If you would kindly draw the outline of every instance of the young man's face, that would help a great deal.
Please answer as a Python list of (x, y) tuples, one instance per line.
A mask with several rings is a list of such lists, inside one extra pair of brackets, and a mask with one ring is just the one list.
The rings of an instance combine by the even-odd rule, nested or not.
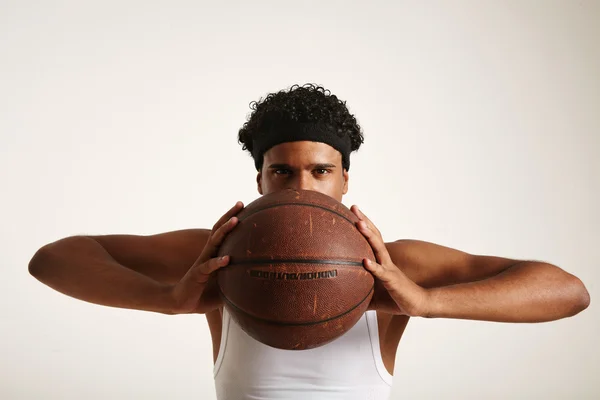
[(340, 201), (348, 189), (348, 172), (342, 168), (342, 154), (328, 144), (308, 141), (281, 143), (268, 150), (264, 155), (263, 167), (257, 176), (258, 190), (261, 195), (284, 189), (297, 189), (318, 191)]

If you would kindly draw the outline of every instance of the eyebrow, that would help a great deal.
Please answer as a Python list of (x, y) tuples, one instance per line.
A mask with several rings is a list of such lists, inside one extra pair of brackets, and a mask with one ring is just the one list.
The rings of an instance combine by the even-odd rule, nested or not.
[[(326, 163), (314, 163), (309, 165), (309, 167), (319, 169), (328, 169), (326, 168), (332, 169), (336, 168), (336, 164)], [(268, 169), (294, 169), (288, 164), (272, 164), (270, 165), (269, 165)]]

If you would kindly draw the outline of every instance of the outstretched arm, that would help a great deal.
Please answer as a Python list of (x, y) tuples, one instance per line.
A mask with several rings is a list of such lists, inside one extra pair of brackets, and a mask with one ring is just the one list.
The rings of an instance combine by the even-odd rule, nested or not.
[(359, 229), (370, 242), (376, 254), (377, 262), (365, 262), (365, 266), (377, 278), (379, 291), (375, 297), (373, 307), (389, 313), (436, 318), (454, 318), (506, 322), (544, 322), (572, 316), (587, 308), (591, 299), (585, 287), (579, 279), (556, 266), (545, 262), (517, 260), (499, 257), (473, 255), (427, 242), (408, 240), (385, 244), (377, 228), (357, 209), (353, 209), (362, 221), (358, 225)]
[(502, 272), (485, 280), (430, 289), (427, 308), (423, 310), (423, 317), (437, 317), (471, 319), (505, 322), (544, 322), (572, 316), (588, 307), (590, 299), (589, 294), (580, 280), (551, 264), (539, 262), (523, 261), (510, 266)]
[[(399, 241), (389, 245), (391, 258), (406, 262), (404, 269), (411, 275), (419, 276), (414, 270), (429, 271), (429, 275), (425, 280), (437, 281), (437, 285), (426, 289), (426, 299), (419, 311), (420, 316), (435, 318), (454, 318), (506, 322), (544, 322), (572, 316), (587, 308), (591, 299), (585, 287), (579, 279), (556, 266), (546, 262), (517, 260), (498, 257), (473, 255), (430, 243), (414, 241)], [(420, 258), (415, 258), (415, 254), (422, 254)], [(427, 263), (427, 267), (423, 267), (421, 263)]]
[(106, 306), (143, 310), (169, 314), (192, 313), (205, 313), (218, 307), (220, 303), (213, 272), (227, 264), (229, 260), (228, 256), (217, 258), (217, 251), (226, 234), (234, 228), (237, 222), (235, 215), (243, 208), (243, 203), (239, 202), (215, 224), (212, 230), (192, 229), (168, 232), (150, 236), (123, 235), (85, 236), (69, 237), (47, 245), (38, 250), (29, 263), (29, 272), (41, 282), (62, 293), (78, 299)]

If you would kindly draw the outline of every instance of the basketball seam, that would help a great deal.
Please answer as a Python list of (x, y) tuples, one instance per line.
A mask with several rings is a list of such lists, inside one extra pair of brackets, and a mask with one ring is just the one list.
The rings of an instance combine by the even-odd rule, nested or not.
[(341, 213), (326, 207), (314, 204), (306, 203), (278, 203), (280, 204), (275, 204), (264, 207), (257, 210), (252, 211), (247, 215), (238, 220), (241, 222), (245, 220), (251, 216), (260, 212), (271, 208), (275, 208), (281, 206), (289, 206), (287, 205), (296, 206), (307, 206), (322, 209), (337, 215), (341, 217), (350, 223), (354, 226), (355, 223), (347, 217)]
[(255, 316), (242, 309), (236, 305), (223, 294), (219, 287), (219, 289), (223, 298), (227, 303), (238, 311), (252, 318), (257, 320), (275, 325), (296, 326), (306, 326), (315, 325), (331, 321), (342, 317), (348, 314), (360, 306), (369, 296), (374, 290), (374, 284), (365, 297), (359, 302), (355, 305), (349, 309), (338, 315), (322, 320), (311, 322), (289, 322), (272, 320)]
[(285, 263), (294, 264), (330, 264), (334, 265), (357, 266), (363, 266), (363, 262), (361, 261), (338, 260), (324, 259), (266, 259), (252, 259), (248, 260), (236, 261), (233, 256), (231, 261), (225, 268), (233, 266), (241, 265), (264, 264), (287, 264)]

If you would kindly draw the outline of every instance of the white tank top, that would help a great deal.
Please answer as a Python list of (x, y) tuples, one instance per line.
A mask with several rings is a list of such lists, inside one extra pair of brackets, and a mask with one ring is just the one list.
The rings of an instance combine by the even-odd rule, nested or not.
[(387, 400), (390, 395), (392, 378), (383, 365), (380, 350), (376, 311), (367, 311), (353, 328), (338, 339), (318, 348), (305, 350), (281, 350), (262, 344), (244, 332), (224, 309), (221, 343), (214, 370), (216, 392), (218, 400), (272, 400), (276, 399), (297, 400), (315, 399), (322, 400)]

